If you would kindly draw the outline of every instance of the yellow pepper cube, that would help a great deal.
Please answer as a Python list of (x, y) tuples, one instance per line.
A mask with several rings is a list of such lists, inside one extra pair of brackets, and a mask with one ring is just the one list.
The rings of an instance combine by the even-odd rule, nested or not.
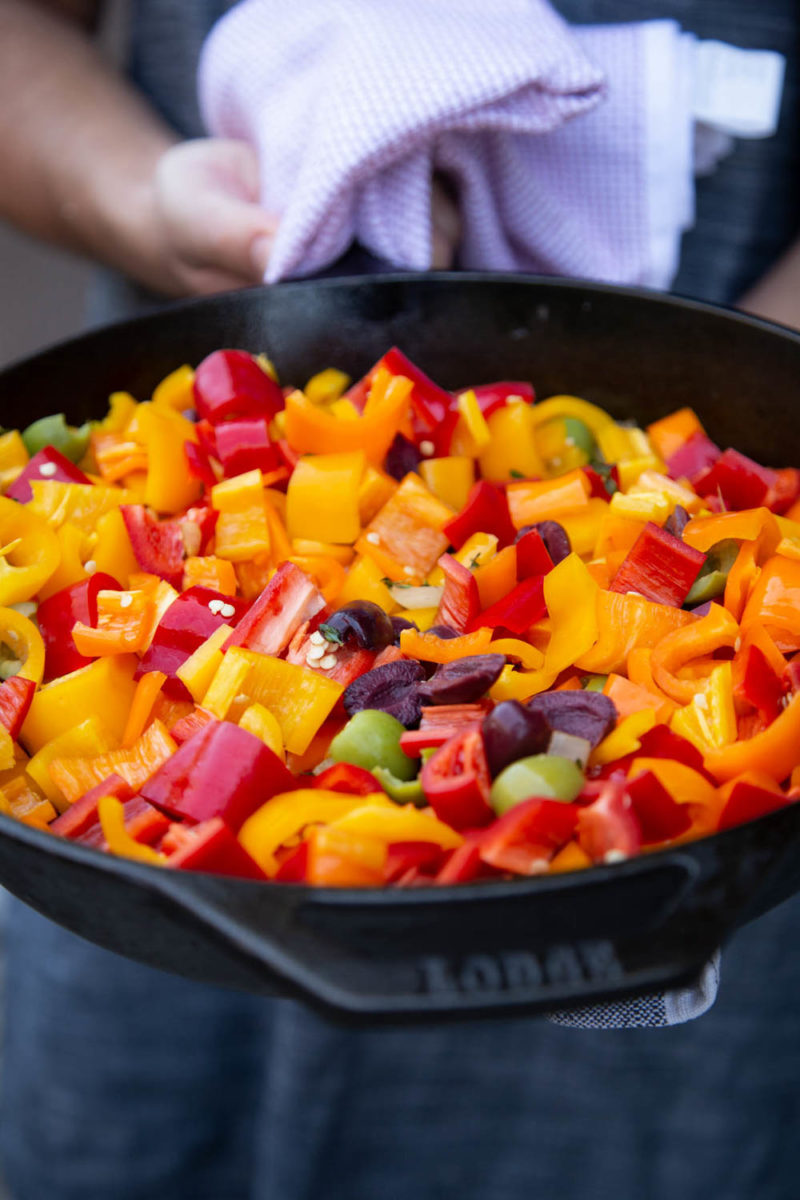
[(89, 534), (93, 533), (100, 518), (106, 513), (123, 505), (138, 502), (135, 493), (125, 488), (107, 485), (67, 483), (50, 479), (31, 481), (33, 497), (26, 506), (26, 510), (43, 517), (51, 527), (56, 528), (67, 521)]
[(359, 514), (362, 526), (368, 525), (376, 514), (388, 501), (397, 489), (398, 482), (385, 472), (369, 464), (366, 469), (359, 488)]
[(514, 403), (500, 408), (489, 417), (487, 422), (491, 437), (490, 443), (479, 455), (480, 470), (483, 478), (491, 482), (504, 483), (515, 477), (539, 477), (543, 474), (541, 459), (536, 446), (533, 408), (525, 403)]
[(98, 713), (102, 713), (103, 721), (118, 743), (122, 739), (136, 688), (133, 677), (138, 661), (135, 655), (116, 655), (98, 659), (89, 665), (40, 687), (35, 694), (21, 732), (20, 740), (29, 753), (35, 753), (51, 740)]
[(314, 404), (329, 404), (339, 399), (348, 387), (350, 383), (350, 376), (335, 368), (327, 368), (314, 375), (307, 383), (303, 390), (307, 398)]
[(232, 632), (232, 627), (222, 624), (192, 653), (176, 671), (178, 677), (188, 689), (195, 701), (199, 703), (206, 694), (211, 682), (223, 660), (222, 647)]
[(383, 572), (374, 559), (367, 555), (362, 555), (350, 569), (342, 589), (337, 598), (337, 605), (340, 607), (355, 600), (368, 600), (377, 604), (390, 614), (398, 607), (385, 583)]
[(66, 797), (50, 775), (49, 764), (56, 759), (66, 757), (95, 756), (119, 747), (119, 742), (98, 716), (90, 716), (46, 743), (28, 762), (26, 771), (50, 801), (62, 812), (68, 806)]
[(9, 605), (31, 599), (57, 568), (60, 560), (60, 548), (56, 535), (41, 516), (31, 511), (30, 504), (24, 506), (13, 500), (2, 497), (0, 501), (0, 590), (0, 604)]
[(458, 562), (472, 570), (479, 568), (491, 560), (497, 554), (498, 539), (496, 535), (480, 532), (476, 532), (470, 536), (458, 552), (454, 556)]
[(193, 386), (195, 373), (191, 366), (183, 365), (170, 373), (157, 385), (152, 394), (152, 402), (155, 407), (179, 413), (194, 408), (194, 391)]
[(212, 489), (211, 496), (212, 506), (220, 513), (215, 530), (215, 552), (218, 557), (237, 563), (249, 561), (259, 554), (269, 553), (271, 545), (267, 513), (267, 504), (261, 471), (255, 469), (218, 484)]
[(147, 448), (148, 462), (144, 502), (158, 512), (164, 514), (178, 514), (199, 497), (202, 483), (190, 472), (184, 449), (186, 441), (197, 442), (197, 435), (194, 424), (179, 413), (168, 407), (158, 408), (152, 403), (139, 405), (138, 416), (140, 436)]
[(598, 445), (605, 460), (610, 463), (620, 463), (627, 460), (641, 458), (645, 456), (653, 456), (654, 452), (649, 437), (643, 430), (633, 427), (624, 427), (613, 421), (601, 427), (596, 434)]
[(460, 511), (466, 504), (469, 492), (475, 480), (474, 460), (470, 457), (455, 455), (424, 460), (420, 464), (420, 474), (433, 495), (456, 511)]
[(662, 526), (676, 506), (675, 500), (663, 493), (649, 492), (630, 494), (618, 492), (611, 497), (609, 507), (611, 512), (616, 516), (623, 517), (634, 520), (651, 521)]
[(290, 538), (306, 538), (338, 544), (353, 544), (360, 534), (359, 490), (366, 465), (365, 455), (361, 452), (310, 455), (300, 459), (290, 479), (287, 491), (287, 531)]
[(285, 750), (281, 728), (275, 716), (261, 704), (255, 703), (246, 708), (239, 721), (239, 726), (257, 737), (283, 761), (285, 760)]
[(27, 450), (20, 434), (17, 430), (12, 430), (0, 435), (0, 471), (5, 471), (15, 468), (22, 468), (27, 464), (29, 457)]

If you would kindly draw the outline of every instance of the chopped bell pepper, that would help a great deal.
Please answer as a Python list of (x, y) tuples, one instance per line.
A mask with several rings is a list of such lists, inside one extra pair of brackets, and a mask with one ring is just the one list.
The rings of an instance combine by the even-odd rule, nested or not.
[(198, 415), (215, 425), (230, 418), (265, 417), (269, 420), (284, 408), (283, 395), (280, 387), (252, 355), (239, 350), (218, 350), (207, 356), (197, 367), (193, 382), (194, 402)]
[(611, 582), (609, 591), (626, 593), (632, 591), (655, 603), (679, 607), (683, 604), (705, 561), (705, 555), (649, 521)]
[(314, 538), (335, 543), (351, 544), (356, 541), (361, 531), (359, 489), (366, 465), (363, 452), (337, 454), (320, 454), (301, 458), (292, 474), (287, 491), (287, 530), (290, 538)]
[(455, 547), (459, 550), (476, 533), (490, 534), (495, 536), (501, 548), (514, 542), (516, 535), (516, 531), (510, 517), (508, 502), (502, 489), (482, 479), (471, 487), (466, 502), (456, 516), (445, 524), (443, 531)]

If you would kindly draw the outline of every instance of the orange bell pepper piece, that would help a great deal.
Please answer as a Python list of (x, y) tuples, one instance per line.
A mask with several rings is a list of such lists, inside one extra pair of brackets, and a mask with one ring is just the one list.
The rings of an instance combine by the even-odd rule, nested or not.
[(356, 543), (356, 550), (375, 559), (385, 576), (399, 582), (422, 583), (449, 545), (447, 536), (441, 531), (454, 513), (430, 492), (416, 473), (409, 473), (385, 505), (380, 509)]
[(688, 545), (705, 553), (714, 545), (723, 540), (753, 541), (765, 535), (764, 544), (770, 546), (765, 553), (770, 554), (781, 540), (781, 532), (774, 515), (764, 507), (703, 517), (693, 517), (684, 528), (681, 539)]
[(698, 684), (694, 681), (677, 678), (678, 670), (696, 658), (724, 647), (733, 647), (739, 635), (739, 627), (729, 612), (719, 604), (712, 603), (709, 613), (704, 617), (696, 620), (690, 625), (677, 629), (663, 637), (653, 649), (651, 659), (653, 677), (658, 687), (679, 704), (689, 704), (698, 690)]
[(185, 560), (182, 584), (184, 590), (194, 586), (200, 586), (212, 589), (224, 595), (234, 596), (238, 587), (234, 565), (229, 561), (212, 555), (210, 556), (191, 556)]
[(698, 619), (693, 615), (675, 607), (656, 603), (630, 593), (614, 593), (599, 589), (596, 601), (598, 636), (594, 645), (577, 659), (575, 665), (581, 670), (596, 673), (618, 672), (622, 670), (631, 651), (640, 647), (652, 648), (670, 632), (693, 623)]
[(410, 658), (416, 658), (422, 661), (443, 664), (468, 656), (491, 652), (490, 646), (493, 630), (482, 627), (470, 633), (451, 638), (441, 638), (432, 633), (421, 633), (414, 629), (403, 629), (400, 636), (400, 648), (403, 654)]
[(481, 607), (484, 610), (503, 598), (517, 583), (517, 568), (516, 547), (511, 545), (498, 552), (486, 563), (475, 570), (474, 575), (478, 589)]
[(590, 485), (582, 469), (576, 469), (554, 479), (537, 482), (515, 482), (508, 485), (507, 496), (512, 522), (517, 529), (548, 519), (558, 520), (560, 515), (585, 508), (589, 500)]
[(381, 464), (407, 413), (413, 382), (402, 376), (391, 376), (388, 371), (378, 370), (363, 415), (352, 420), (339, 419), (324, 408), (314, 404), (301, 392), (296, 391), (288, 396), (286, 402), (286, 437), (291, 447), (300, 454), (318, 454), (363, 451), (369, 461), (376, 465)]
[(742, 740), (705, 754), (705, 767), (719, 782), (725, 782), (749, 771), (760, 771), (779, 783), (790, 776), (797, 765), (800, 742), (800, 693), (794, 695), (789, 704), (764, 731), (747, 740)]
[(717, 828), (722, 805), (716, 789), (703, 775), (686, 765), (674, 759), (652, 758), (644, 756), (633, 760), (628, 772), (629, 778), (646, 771), (652, 772), (676, 803), (687, 805), (692, 819), (692, 826), (680, 840), (713, 832)]
[(142, 734), (150, 718), (157, 697), (166, 679), (166, 674), (158, 670), (144, 673), (137, 682), (136, 689), (121, 743), (123, 749), (130, 749)]
[(608, 677), (602, 691), (615, 705), (620, 720), (634, 713), (649, 708), (654, 709), (658, 722), (665, 722), (675, 710), (675, 704), (660, 693), (654, 693), (644, 686), (612, 672)]
[(305, 876), (307, 882), (316, 886), (339, 887), (358, 887), (381, 886), (383, 882), (383, 870), (387, 856), (387, 845), (370, 837), (361, 837), (352, 831), (339, 829), (331, 825), (311, 828), (307, 838), (308, 852)]
[(633, 683), (638, 684), (649, 692), (651, 696), (658, 699), (661, 706), (658, 711), (661, 715), (659, 719), (666, 721), (675, 710), (677, 706), (656, 684), (652, 676), (651, 659), (651, 650), (646, 647), (637, 647), (628, 654), (626, 665), (628, 679)]
[(667, 460), (695, 433), (706, 432), (692, 408), (684, 407), (647, 426), (647, 433), (654, 448), (663, 460)]
[(156, 719), (132, 746), (90, 757), (60, 758), (50, 762), (48, 768), (53, 781), (71, 804), (112, 773), (118, 774), (135, 790), (139, 789), (142, 785), (177, 749), (176, 744), (161, 721)]
[(155, 607), (153, 599), (143, 590), (115, 591), (99, 591), (97, 598), (98, 614), (96, 628), (80, 622), (76, 623), (72, 631), (73, 640), (79, 653), (85, 657), (131, 653), (142, 649), (151, 627)]
[(788, 653), (800, 649), (800, 563), (775, 555), (766, 562), (752, 588), (742, 616), (742, 626), (745, 631), (752, 625), (760, 625), (765, 628), (781, 651)]

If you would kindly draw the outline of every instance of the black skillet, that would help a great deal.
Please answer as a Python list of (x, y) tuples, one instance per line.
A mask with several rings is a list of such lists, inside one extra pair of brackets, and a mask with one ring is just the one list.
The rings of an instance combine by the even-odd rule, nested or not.
[[(800, 889), (800, 806), (793, 806), (723, 834), (623, 863), (563, 876), (439, 889), (368, 891), (318, 890), (161, 870), (113, 858), (0, 817), (0, 883), (44, 914), (102, 946), (189, 977), (259, 992), (298, 996), (344, 1018), (401, 1020), (545, 1010), (689, 982), (732, 930)], [(393, 343), (447, 388), (505, 378), (532, 380), (540, 397), (567, 391), (599, 403), (616, 415), (646, 422), (686, 404), (697, 408), (714, 439), (774, 465), (800, 463), (800, 336), (705, 305), (601, 286), (515, 277), (458, 275), (342, 280), (291, 284), (190, 303), (70, 341), (0, 373), (0, 421), (16, 427), (64, 406), (75, 422), (102, 412), (109, 392), (124, 388), (143, 399), (168, 371), (222, 346), (269, 352), (284, 380), (301, 383), (322, 367), (335, 364), (357, 377)]]

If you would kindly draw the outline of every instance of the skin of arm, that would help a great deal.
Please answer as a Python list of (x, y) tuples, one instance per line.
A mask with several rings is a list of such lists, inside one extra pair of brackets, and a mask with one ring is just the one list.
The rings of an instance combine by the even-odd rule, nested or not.
[(800, 329), (800, 240), (798, 240), (739, 302), (739, 307), (752, 314), (789, 326)]

